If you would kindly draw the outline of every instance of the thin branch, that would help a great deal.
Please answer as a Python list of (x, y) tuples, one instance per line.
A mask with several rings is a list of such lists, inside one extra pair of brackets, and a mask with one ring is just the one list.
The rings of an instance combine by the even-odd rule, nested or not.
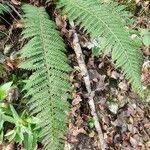
[(101, 146), (101, 150), (105, 150), (107, 147), (106, 143), (104, 139), (101, 127), (99, 121), (94, 102), (94, 92), (92, 92), (91, 87), (90, 80), (87, 68), (85, 64), (81, 47), (79, 43), (79, 39), (77, 34), (75, 30), (75, 27), (73, 22), (70, 23), (73, 29), (74, 29), (73, 38), (73, 48), (75, 52), (79, 66), (82, 76), (83, 76), (86, 88), (89, 95), (89, 101), (88, 101), (91, 111), (91, 113), (93, 117), (95, 123), (95, 127), (98, 134), (99, 140), (99, 142)]

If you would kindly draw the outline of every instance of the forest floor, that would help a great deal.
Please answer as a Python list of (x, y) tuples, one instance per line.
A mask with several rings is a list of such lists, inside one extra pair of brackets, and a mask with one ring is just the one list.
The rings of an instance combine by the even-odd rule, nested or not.
[[(141, 49), (144, 54), (144, 59), (141, 79), (145, 89), (145, 98), (141, 100), (132, 90), (130, 85), (119, 70), (115, 69), (111, 61), (111, 56), (100, 55), (99, 57), (93, 57), (90, 50), (86, 47), (90, 47), (90, 41), (88, 37), (79, 32), (80, 44), (84, 45), (83, 52), (92, 87), (92, 91), (94, 91), (95, 95), (94, 99), (97, 112), (102, 129), (104, 137), (108, 147), (108, 150), (150, 150), (150, 94), (149, 90), (150, 84), (150, 46), (143, 45)], [(70, 75), (72, 83), (73, 89), (71, 105), (70, 117), (69, 121), (68, 132), (66, 135), (65, 150), (99, 150), (100, 146), (98, 140), (97, 134), (94, 127), (94, 122), (91, 116), (91, 111), (88, 104), (88, 97), (85, 85), (73, 49), (72, 50), (68, 44), (68, 57), (73, 70)], [(21, 37), (22, 23), (17, 15), (13, 13), (14, 18), (11, 16), (5, 16), (8, 21), (0, 25), (0, 31), (7, 32), (8, 36), (1, 37), (0, 44), (0, 61), (1, 65), (0, 80), (0, 84), (10, 81), (16, 83), (16, 88), (9, 92), (12, 98), (17, 100), (12, 102), (16, 104), (25, 102), (20, 102), (21, 95), (18, 93), (21, 93), (20, 89), (22, 80), (24, 80), (30, 73), (21, 70), (17, 68), (19, 61), (16, 57), (16, 53), (22, 46)], [(136, 21), (131, 28), (139, 29), (142, 28), (150, 31), (150, 10), (149, 1), (135, 1), (132, 3), (128, 3), (127, 7), (134, 15)], [(56, 12), (54, 18), (62, 33), (67, 42), (67, 37), (65, 32), (67, 29), (66, 22)], [(15, 150), (23, 149), (22, 146), (15, 144), (8, 147), (7, 143), (0, 145), (0, 150)], [(11, 0), (12, 5), (19, 13), (21, 2), (16, 0)], [(37, 3), (39, 0), (33, 0), (33, 3)], [(120, 3), (126, 3), (125, 0), (121, 0)], [(43, 149), (39, 147), (38, 150)]]

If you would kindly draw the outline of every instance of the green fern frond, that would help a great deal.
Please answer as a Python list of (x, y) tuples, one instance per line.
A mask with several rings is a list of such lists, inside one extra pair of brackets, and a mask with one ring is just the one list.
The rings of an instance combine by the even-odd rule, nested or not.
[(44, 145), (46, 150), (60, 150), (62, 145), (60, 141), (63, 137), (66, 130), (67, 115), (66, 114), (69, 108), (67, 101), (68, 95), (70, 88), (68, 72), (70, 69), (67, 58), (65, 53), (66, 53), (65, 47), (62, 39), (59, 34), (54, 23), (50, 20), (48, 15), (43, 7), (38, 8), (30, 5), (24, 5), (22, 8), (25, 14), (24, 15), (25, 28), (22, 33), (24, 39), (30, 39), (26, 45), (22, 49), (20, 53), (21, 57), (24, 61), (20, 66), (21, 68), (29, 70), (33, 70), (34, 72), (30, 77), (24, 89), (27, 90), (26, 97), (30, 96), (31, 98), (28, 103), (30, 112), (38, 117), (41, 121), (37, 127), (41, 128), (41, 132), (39, 136), (43, 139), (42, 142)]
[[(139, 45), (134, 41), (130, 38), (130, 36), (129, 32), (126, 28), (126, 26), (125, 22), (121, 19), (120, 15), (116, 13), (117, 8), (116, 6), (115, 11), (114, 13), (112, 8), (108, 9), (108, 5), (104, 4), (100, 4), (97, 0), (59, 0), (57, 4), (57, 8), (62, 8), (64, 14), (68, 14), (67, 15), (70, 21), (73, 21), (82, 28), (84, 28), (84, 32), (85, 30), (88, 35), (89, 33), (92, 38), (97, 38), (101, 36), (107, 40), (106, 45), (106, 47), (108, 47), (113, 50), (112, 51), (112, 58), (115, 63), (117, 67), (121, 67), (125, 76), (130, 82), (131, 83), (133, 88), (140, 94), (142, 94), (142, 86), (140, 80), (141, 69), (142, 57), (141, 52), (137, 49), (139, 49)], [(120, 8), (119, 7), (118, 12), (120, 12)]]
[(4, 15), (2, 14), (10, 12), (10, 9), (7, 5), (0, 3), (0, 15)]

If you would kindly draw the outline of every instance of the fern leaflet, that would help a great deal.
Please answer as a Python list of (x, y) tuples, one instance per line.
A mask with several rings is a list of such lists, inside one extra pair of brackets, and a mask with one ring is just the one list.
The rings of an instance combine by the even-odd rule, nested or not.
[(4, 15), (2, 14), (10, 12), (10, 9), (7, 5), (0, 3), (0, 15)]

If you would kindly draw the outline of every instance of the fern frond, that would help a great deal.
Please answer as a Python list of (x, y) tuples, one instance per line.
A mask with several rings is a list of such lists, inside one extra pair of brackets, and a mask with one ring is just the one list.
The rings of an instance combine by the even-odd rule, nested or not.
[[(127, 29), (126, 30), (126, 25), (124, 21), (123, 22), (120, 16), (120, 15), (116, 13), (117, 9), (117, 7), (115, 8), (115, 12), (113, 12), (113, 8), (108, 9), (108, 5), (104, 4), (100, 4), (97, 0), (59, 0), (57, 4), (57, 8), (62, 8), (64, 14), (68, 14), (67, 15), (70, 21), (74, 20), (78, 26), (79, 24), (81, 28), (85, 28), (84, 29), (88, 35), (89, 33), (92, 38), (97, 38), (101, 36), (107, 40), (106, 46), (112, 49), (112, 58), (115, 63), (117, 67), (121, 67), (125, 76), (130, 82), (131, 83), (133, 88), (141, 95), (142, 87), (140, 80), (141, 69), (142, 57), (141, 52), (138, 50), (139, 46), (135, 41), (131, 40), (130, 35)], [(112, 10), (111, 12), (109, 11)]]
[(4, 15), (2, 14), (10, 12), (10, 9), (7, 5), (0, 3), (0, 15)]
[(20, 53), (23, 60), (24, 60), (20, 67), (29, 70), (33, 70), (34, 72), (30, 77), (24, 89), (27, 90), (26, 97), (30, 96), (31, 98), (28, 103), (30, 112), (38, 117), (42, 121), (38, 124), (38, 128), (41, 128), (41, 132), (39, 136), (43, 138), (42, 142), (44, 145), (46, 150), (60, 150), (62, 145), (60, 141), (64, 134), (66, 130), (66, 126), (67, 118), (66, 112), (69, 107), (67, 102), (68, 94), (69, 89), (70, 91), (69, 77), (67, 73), (70, 69), (66, 55), (66, 52), (63, 41), (58, 32), (54, 23), (50, 20), (48, 15), (43, 7), (38, 8), (30, 5), (24, 5), (22, 8), (25, 14), (24, 15), (25, 28), (22, 33), (24, 39), (30, 39), (26, 45), (22, 49)]

